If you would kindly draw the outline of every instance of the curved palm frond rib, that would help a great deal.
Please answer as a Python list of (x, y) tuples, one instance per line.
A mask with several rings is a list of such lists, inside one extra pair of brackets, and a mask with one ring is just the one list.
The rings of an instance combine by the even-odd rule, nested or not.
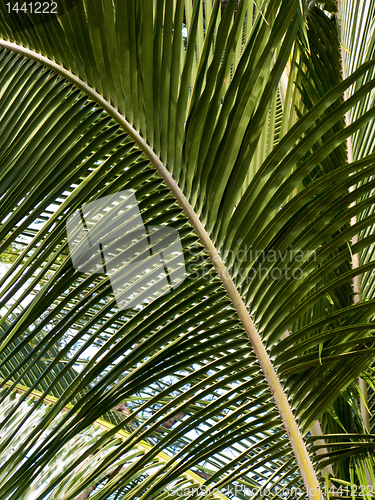
[[(1, 481), (0, 498), (75, 499), (80, 494), (98, 499), (166, 499), (172, 490), (186, 488), (183, 498), (195, 498), (197, 484), (213, 489), (214, 498), (248, 498), (256, 487), (260, 498), (279, 498), (295, 487), (302, 498), (322, 499), (320, 470), (331, 462), (338, 479), (347, 479), (348, 460), (355, 460), (374, 444), (360, 433), (342, 439), (330, 420), (372, 361), (373, 296), (354, 305), (351, 299), (353, 276), (360, 275), (370, 291), (375, 263), (367, 256), (355, 270), (351, 268), (352, 254), (370, 255), (373, 244), (374, 154), (360, 147), (360, 139), (375, 117), (370, 101), (375, 85), (372, 55), (353, 63), (348, 78), (342, 82), (336, 17), (316, 7), (301, 13), (299, 0), (283, 0), (255, 5), (251, 0), (229, 0), (223, 11), (219, 1), (80, 0), (62, 16), (25, 29), (25, 18), (7, 15), (5, 6), (0, 4), (0, 220), (0, 249), (9, 259), (0, 282), (1, 407), (5, 409), (0, 432), (11, 431), (0, 443), (0, 456), (26, 425), (31, 427), (26, 443), (9, 454)], [(119, 239), (105, 245), (115, 275), (79, 273), (69, 256), (66, 223), (83, 206), (120, 192), (134, 192), (145, 227), (169, 226), (178, 232), (185, 258), (186, 278), (178, 287), (133, 309), (122, 310), (116, 302), (112, 286), (127, 269), (119, 254)], [(322, 456), (305, 436), (318, 417), (327, 436)], [(61, 471), (54, 460), (74, 441), (78, 451)], [(356, 160), (348, 164), (345, 143), (350, 135), (356, 138)], [(92, 424), (108, 420), (106, 432), (84, 441), (93, 432)], [(82, 463), (91, 463), (93, 469), (70, 480)], [(125, 227), (111, 208), (119, 230)], [(335, 421), (351, 412), (348, 404)], [(289, 78), (284, 89), (278, 86), (283, 77)], [(37, 408), (53, 399), (48, 410)], [(344, 124), (346, 114), (352, 113), (351, 123)], [(23, 393), (11, 403), (12, 392)], [(167, 265), (177, 259), (169, 255)]]
[(319, 491), (319, 484), (316, 480), (314, 470), (311, 465), (310, 459), (298, 427), (284, 392), (269, 357), (246, 307), (227, 270), (219, 254), (209, 237), (204, 227), (174, 179), (159, 159), (143, 139), (123, 117), (96, 92), (73, 75), (46, 58), (20, 46), (0, 40), (0, 47), (18, 53), (46, 66), (73, 83), (106, 111), (124, 130), (139, 148), (161, 176), (189, 220), (212, 262), (235, 308), (252, 345), (269, 385), (293, 448), (307, 488), (312, 491)]

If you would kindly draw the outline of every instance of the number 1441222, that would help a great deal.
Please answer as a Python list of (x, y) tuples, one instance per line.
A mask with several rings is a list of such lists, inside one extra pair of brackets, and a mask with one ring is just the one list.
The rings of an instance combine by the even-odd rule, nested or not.
[(33, 13), (36, 14), (38, 13), (43, 14), (57, 14), (57, 2), (25, 2), (21, 4), (21, 3), (16, 2), (13, 6), (10, 2), (6, 4), (7, 10), (8, 8), (8, 13), (15, 12)]

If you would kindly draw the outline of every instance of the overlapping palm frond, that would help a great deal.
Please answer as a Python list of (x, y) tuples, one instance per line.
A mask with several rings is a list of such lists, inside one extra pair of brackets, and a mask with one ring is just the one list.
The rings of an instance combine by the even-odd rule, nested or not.
[[(7, 437), (7, 444), (26, 426), (29, 435), (12, 459), (4, 462), (0, 499), (76, 499), (80, 493), (94, 499), (166, 499), (179, 490), (184, 498), (288, 498), (294, 486), (298, 498), (322, 498), (319, 491), (312, 492), (326, 463), (333, 463), (338, 480), (346, 456), (355, 457), (373, 445), (371, 435), (364, 444), (361, 431), (340, 441), (324, 426), (326, 455), (320, 455), (313, 470), (303, 440), (318, 417), (324, 423), (340, 397), (372, 363), (374, 298), (353, 303), (352, 282), (355, 275), (368, 276), (375, 266), (370, 257), (352, 269), (352, 255), (372, 249), (375, 156), (370, 148), (347, 161), (346, 139), (368, 134), (375, 112), (370, 104), (375, 86), (373, 53), (352, 62), (347, 78), (342, 78), (336, 15), (315, 7), (301, 10), (300, 0), (262, 2), (229, 0), (222, 13), (220, 1), (81, 0), (59, 17), (25, 29), (32, 21), (0, 4), (0, 201), (0, 253), (22, 244), (22, 250), (13, 262), (6, 265), (1, 282), (1, 404), (9, 406), (0, 427), (6, 433), (11, 419), (23, 418)], [(179, 286), (125, 310), (117, 301), (111, 285), (126, 269), (120, 236), (105, 241), (104, 249), (116, 274), (79, 272), (73, 265), (65, 225), (72, 215), (89, 204), (124, 191), (134, 193), (145, 227), (167, 226), (179, 232), (186, 274)], [(64, 475), (44, 476), (44, 472), (75, 439), (78, 444), (97, 421), (107, 429), (100, 438), (82, 446), (83, 453), (66, 457)], [(126, 230), (116, 204), (109, 206), (114, 222), (105, 231)], [(70, 480), (83, 462), (98, 457), (85, 473)], [(126, 293), (134, 298), (145, 283), (140, 277)], [(141, 256), (147, 237), (129, 245), (134, 253)], [(312, 460), (317, 450), (313, 437), (305, 440)], [(168, 268), (181, 258), (171, 254), (164, 263)], [(346, 113), (351, 113), (351, 124), (345, 124)], [(10, 404), (14, 390), (21, 394)]]

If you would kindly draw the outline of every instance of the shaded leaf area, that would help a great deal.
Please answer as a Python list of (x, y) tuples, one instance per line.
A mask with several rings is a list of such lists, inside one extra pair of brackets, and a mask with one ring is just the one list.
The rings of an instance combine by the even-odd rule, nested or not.
[[(316, 7), (312, 7), (307, 15), (308, 31), (308, 50), (304, 49), (304, 44), (301, 45), (301, 60), (299, 64), (299, 81), (298, 88), (301, 99), (297, 113), (300, 118), (317, 104), (322, 97), (342, 82), (340, 46), (336, 15), (329, 15)], [(319, 364), (310, 361), (306, 366), (299, 360), (297, 368), (290, 376), (292, 386), (296, 386), (302, 374), (306, 379), (315, 377), (317, 372), (323, 369), (328, 377), (336, 370), (327, 371), (327, 360), (323, 361), (333, 343), (337, 346), (337, 338), (321, 336), (331, 327), (327, 324), (311, 332), (304, 345), (311, 347), (309, 354), (301, 359), (312, 360), (319, 357)], [(325, 317), (330, 313), (348, 307), (353, 301), (353, 290), (351, 280), (335, 288), (331, 288), (290, 328), (290, 333), (303, 329), (308, 324)], [(347, 143), (343, 142), (318, 163), (296, 189), (302, 190), (317, 179), (347, 163)], [(319, 416), (323, 434), (343, 431), (331, 416), (331, 412), (339, 408), (340, 418), (351, 418), (352, 407), (339, 395), (329, 408), (327, 413)], [(345, 120), (343, 116), (328, 130), (323, 133), (302, 161), (306, 161), (328, 142), (334, 140), (335, 136), (344, 132)], [(311, 295), (351, 270), (350, 258), (327, 271), (321, 281), (315, 284), (310, 291)], [(331, 246), (332, 252), (326, 261), (334, 261), (340, 254), (348, 251), (348, 239), (339, 244), (340, 234), (349, 228), (351, 224), (347, 223), (331, 234), (338, 246)], [(345, 103), (342, 96), (318, 118), (318, 124)], [(339, 464), (340, 470), (337, 470), (337, 460), (334, 459), (334, 468), (338, 477), (348, 479), (349, 469), (349, 461)], [(321, 412), (325, 405), (321, 398), (322, 392), (314, 403), (317, 412)], [(337, 380), (340, 386), (335, 387), (338, 396), (348, 382)], [(331, 329), (341, 325), (341, 321), (337, 320), (332, 322)], [(321, 192), (315, 194), (316, 199), (326, 194), (323, 186)], [(295, 363), (284, 363), (287, 370)], [(347, 193), (343, 192), (340, 198), (345, 199)], [(327, 465), (321, 460), (322, 467)], [(338, 359), (336, 366), (342, 361)], [(288, 359), (287, 353), (283, 358)], [(347, 431), (352, 432), (351, 426)], [(316, 458), (321, 459), (320, 453)]]
[[(351, 273), (351, 256), (356, 252), (351, 249), (350, 234), (355, 234), (350, 225), (350, 218), (346, 217), (348, 191), (351, 183), (347, 182), (343, 190), (337, 186), (343, 178), (346, 163), (345, 124), (343, 115), (328, 129), (324, 129), (324, 121), (346, 105), (341, 97), (323, 113), (306, 134), (306, 138), (311, 137), (311, 131), (321, 129), (319, 138), (315, 132), (316, 143), (298, 164), (305, 167), (316, 165), (297, 187), (298, 197), (302, 197), (305, 189), (311, 193), (314, 185), (321, 188), (314, 190), (314, 199), (290, 221), (284, 242), (291, 242), (290, 236), (300, 230), (300, 241), (306, 242), (304, 246), (297, 246), (301, 253), (310, 252), (310, 265), (305, 267), (307, 273), (312, 260), (321, 268), (319, 274), (321, 279), (308, 280), (311, 286), (310, 290), (300, 281), (301, 287), (296, 286), (296, 291), (306, 290), (306, 306), (310, 301), (311, 307), (305, 309), (296, 322), (285, 327), (284, 339), (271, 351), (279, 355), (275, 362), (282, 362), (279, 371), (281, 376), (288, 376), (288, 383), (296, 405), (300, 407), (297, 414), (313, 408), (315, 419), (327, 408), (326, 402), (336, 391), (336, 397), (348, 386), (349, 376), (343, 364), (345, 358), (342, 354), (352, 352), (351, 356), (363, 357), (364, 365), (357, 365), (358, 374), (372, 358), (373, 352), (364, 350), (362, 341), (356, 342), (354, 337), (371, 336), (371, 325), (367, 331), (358, 326), (352, 327), (353, 318), (345, 315), (353, 301), (352, 280), (337, 279)], [(337, 29), (337, 21), (334, 16), (329, 17), (317, 8), (312, 8), (308, 15), (308, 33), (309, 51), (304, 51), (301, 45), (300, 81), (299, 88), (301, 99), (299, 114), (300, 120), (329, 92), (342, 81), (339, 70), (341, 62)], [(298, 219), (316, 213), (316, 222), (310, 223), (311, 240), (304, 233)], [(316, 242), (317, 233), (324, 226), (328, 212), (333, 216), (323, 233), (327, 239)], [(282, 252), (289, 258), (289, 250), (285, 243)], [(343, 335), (349, 335), (354, 333), (347, 345)], [(320, 383), (324, 379), (330, 382), (329, 389)], [(305, 430), (314, 422), (312, 417), (306, 424)], [(331, 185), (323, 181), (324, 177), (331, 180)], [(277, 289), (285, 291), (285, 283)], [(309, 247), (314, 240), (318, 245)], [(324, 150), (328, 152), (325, 156), (320, 153)], [(355, 366), (351, 360), (347, 366)], [(356, 355), (355, 350), (363, 351)], [(336, 169), (340, 171), (331, 176)], [(341, 134), (344, 140), (338, 140)], [(314, 204), (318, 211), (314, 212)], [(349, 414), (353, 411), (348, 407)], [(332, 203), (328, 209), (331, 197)], [(341, 258), (346, 254), (346, 259)]]
[[(357, 65), (369, 60), (375, 56), (375, 35), (374, 30), (375, 10), (375, 6), (372, 1), (365, 5), (354, 2), (348, 2), (343, 4), (342, 9), (342, 31), (343, 43), (345, 47), (344, 56), (345, 69), (347, 74), (351, 74)], [(371, 121), (354, 135), (352, 139), (353, 145), (353, 156), (355, 160), (362, 158), (374, 151), (373, 141), (374, 133), (374, 122)], [(374, 297), (374, 273), (370, 272), (366, 272), (360, 278), (361, 300), (366, 300)], [(366, 112), (374, 106), (374, 95), (371, 93), (351, 110), (350, 116), (350, 120), (354, 120), (359, 116)], [(371, 245), (359, 252), (359, 259), (362, 264), (374, 260), (373, 245)], [(373, 75), (373, 70), (349, 90), (351, 95), (357, 88), (366, 84), (368, 80)], [(375, 229), (371, 226), (361, 231), (358, 236), (360, 239), (365, 238)], [(373, 213), (373, 206), (368, 206), (362, 213), (358, 215), (358, 218), (367, 217)], [(352, 24), (349, 19), (353, 19)]]
[[(371, 2), (365, 6), (357, 2), (341, 2), (342, 19), (326, 15), (317, 8), (312, 8), (307, 19), (312, 28), (308, 31), (311, 59), (302, 56), (305, 68), (301, 67), (302, 81), (300, 91), (304, 105), (309, 110), (315, 102), (341, 80), (341, 65), (344, 65), (344, 75), (353, 73), (354, 69), (373, 57), (373, 31), (374, 7)], [(355, 379), (352, 385), (340, 389), (341, 394), (320, 418), (320, 424), (324, 434), (332, 435), (346, 432), (350, 434), (367, 432), (361, 413), (360, 403), (364, 398)], [(347, 481), (365, 485), (369, 480), (369, 471), (374, 469), (369, 455), (361, 453), (366, 446), (353, 447), (351, 454), (345, 447), (342, 451), (339, 444), (335, 449), (323, 445), (323, 453), (326, 457), (317, 456), (323, 467), (327, 465), (331, 456), (335, 476)], [(329, 311), (336, 310), (349, 305), (354, 300), (353, 283), (349, 281), (346, 285), (332, 290), (310, 311), (314, 317), (323, 316)], [(351, 159), (358, 160), (373, 152), (368, 136), (373, 127), (373, 121), (371, 120), (349, 138)], [(349, 247), (350, 257), (347, 263), (338, 267), (330, 277), (338, 276), (349, 271), (354, 261), (352, 247), (355, 242), (372, 234), (372, 225), (367, 225), (366, 230), (360, 230), (364, 226), (359, 226), (359, 234), (353, 233), (351, 241), (346, 241), (343, 246), (333, 250), (337, 254)], [(326, 172), (334, 169), (347, 161), (346, 144), (340, 144), (321, 164), (319, 168)], [(349, 110), (346, 119), (353, 122), (371, 109), (372, 97), (372, 92)], [(364, 76), (347, 90), (346, 100), (373, 78), (373, 68)], [(365, 210), (361, 213), (357, 212), (354, 216), (340, 231), (350, 230), (349, 227), (362, 218), (366, 219), (372, 212), (372, 205), (365, 205)], [(371, 299), (372, 295), (368, 293), (369, 288), (366, 282), (373, 273), (371, 270), (361, 274), (361, 300)], [(354, 349), (369, 350), (371, 361), (373, 356), (371, 349), (373, 347), (371, 338), (367, 343), (364, 339), (355, 347), (355, 341), (350, 342)], [(336, 126), (321, 138), (321, 143), (326, 142), (334, 133), (344, 129), (346, 120), (342, 119)], [(360, 251), (360, 262), (363, 264), (372, 262), (370, 255), (372, 242)], [(322, 335), (322, 342), (319, 346), (319, 357), (332, 341)], [(322, 172), (316, 169), (313, 174), (318, 177)], [(363, 190), (362, 202), (369, 194)], [(304, 182), (307, 184), (313, 180), (310, 175)], [(372, 385), (371, 377), (365, 377)], [(343, 38), (343, 45), (339, 39), (340, 34)], [(347, 188), (354, 189), (355, 183)], [(371, 331), (366, 334), (372, 338)], [(335, 325), (341, 325), (340, 319)], [(356, 186), (361, 186), (365, 179)], [(326, 325), (319, 333), (324, 332)], [(362, 439), (363, 444), (368, 440)]]
[[(313, 445), (311, 449), (315, 451), (323, 448), (325, 452), (316, 456), (316, 461), (319, 461), (322, 468), (328, 464), (332, 464), (343, 461), (345, 459), (350, 460), (352, 469), (354, 469), (354, 464), (358, 459), (358, 470), (360, 465), (360, 459), (362, 458), (372, 472), (372, 457), (375, 444), (375, 435), (363, 434), (357, 433), (353, 434), (347, 433), (338, 433), (333, 435), (325, 434), (325, 442), (320, 445)], [(365, 485), (366, 481), (358, 474), (357, 484)], [(308, 438), (308, 442), (316, 441), (320, 437), (316, 436), (312, 436)], [(348, 482), (353, 478), (349, 477)], [(372, 479), (373, 481), (373, 472)]]

